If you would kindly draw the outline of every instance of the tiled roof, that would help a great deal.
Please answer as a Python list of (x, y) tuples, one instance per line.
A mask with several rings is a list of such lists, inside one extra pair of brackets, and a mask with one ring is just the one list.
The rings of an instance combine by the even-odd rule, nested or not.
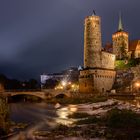
[(133, 40), (129, 42), (129, 51), (135, 51), (138, 44), (139, 40)]

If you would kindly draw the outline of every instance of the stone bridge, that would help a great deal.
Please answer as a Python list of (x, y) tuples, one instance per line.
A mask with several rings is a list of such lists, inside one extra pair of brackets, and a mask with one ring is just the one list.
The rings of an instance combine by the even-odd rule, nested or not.
[(1, 94), (8, 97), (19, 95), (30, 95), (38, 97), (42, 99), (48, 99), (58, 97), (59, 95), (63, 95), (67, 97), (71, 97), (71, 92), (66, 90), (59, 90), (47, 89), (49, 90), (35, 91), (21, 91), (23, 90), (19, 91), (14, 90), (12, 91), (13, 90), (5, 91), (0, 93)]

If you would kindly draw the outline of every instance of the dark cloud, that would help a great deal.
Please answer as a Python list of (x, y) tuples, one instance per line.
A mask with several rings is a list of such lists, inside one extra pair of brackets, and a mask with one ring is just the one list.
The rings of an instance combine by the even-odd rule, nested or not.
[(115, 1), (111, 0), (87, 0), (89, 1), (81, 0), (58, 0), (60, 1), (52, 0), (16, 0), (8, 1), (10, 0), (0, 1), (0, 72), (12, 77), (24, 79), (32, 77), (39, 77), (39, 74), (46, 72), (56, 72), (66, 68), (70, 66), (75, 66), (82, 65), (83, 57), (83, 36), (84, 18), (87, 16), (92, 14), (92, 10), (95, 9), (97, 14), (102, 17), (102, 37), (103, 43), (111, 41), (111, 34), (117, 30), (118, 22), (118, 12), (122, 10), (123, 18), (124, 29), (130, 33), (130, 39), (140, 39), (140, 32), (139, 28), (140, 22), (139, 18), (140, 8), (139, 10), (140, 1), (138, 0), (133, 1), (127, 0), (119, 0)]

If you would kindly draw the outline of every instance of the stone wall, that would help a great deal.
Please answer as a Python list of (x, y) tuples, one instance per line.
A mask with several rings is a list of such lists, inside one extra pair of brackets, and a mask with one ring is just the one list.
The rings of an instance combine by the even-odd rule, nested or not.
[(94, 87), (93, 83), (94, 85), (93, 76), (90, 72), (90, 70), (82, 70), (81, 72), (80, 70), (79, 84), (79, 92), (84, 93), (90, 93), (94, 91)]
[(103, 93), (107, 91), (107, 90), (111, 90), (114, 83), (115, 79), (116, 72), (112, 70), (96, 69), (92, 69), (94, 70), (88, 69), (90, 70), (84, 70), (80, 71), (79, 84), (79, 91), (82, 93), (96, 93), (98, 92)]
[(104, 70), (98, 69), (97, 68), (96, 73), (94, 76), (94, 84), (95, 90), (97, 90), (102, 93), (112, 89), (113, 85), (115, 80), (116, 72), (112, 70)]
[(101, 41), (102, 43), (101, 38), (101, 24), (100, 17), (98, 16), (90, 16), (86, 18), (85, 21), (84, 39), (84, 68), (89, 68), (100, 67), (101, 65), (101, 46), (102, 48)]
[(102, 59), (101, 64), (101, 68), (112, 69), (116, 68), (115, 67), (115, 55), (107, 52), (102, 51), (102, 55), (101, 59), (102, 57), (101, 61)]

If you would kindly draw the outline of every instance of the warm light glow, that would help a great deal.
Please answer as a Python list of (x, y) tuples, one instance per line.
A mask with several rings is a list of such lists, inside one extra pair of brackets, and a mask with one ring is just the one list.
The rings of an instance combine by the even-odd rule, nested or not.
[(76, 86), (73, 84), (70, 86), (73, 88)]
[(71, 82), (68, 82), (69, 85), (71, 85)]
[(63, 89), (63, 86), (61, 85), (59, 85), (55, 87), (55, 90), (59, 90)]
[(70, 106), (59, 108), (59, 110), (58, 108), (56, 112), (58, 116), (55, 121), (60, 124), (66, 125), (70, 125), (74, 123), (76, 121), (73, 119), (68, 118), (69, 115), (72, 114), (77, 111), (77, 106), (75, 105), (68, 105)]
[(140, 83), (136, 82), (138, 83), (135, 83), (136, 88), (137, 87), (140, 87)]
[(66, 81), (62, 81), (62, 86), (66, 86), (67, 82)]
[(72, 114), (77, 111), (77, 106), (75, 105), (69, 105), (68, 108), (69, 106), (69, 110)]

